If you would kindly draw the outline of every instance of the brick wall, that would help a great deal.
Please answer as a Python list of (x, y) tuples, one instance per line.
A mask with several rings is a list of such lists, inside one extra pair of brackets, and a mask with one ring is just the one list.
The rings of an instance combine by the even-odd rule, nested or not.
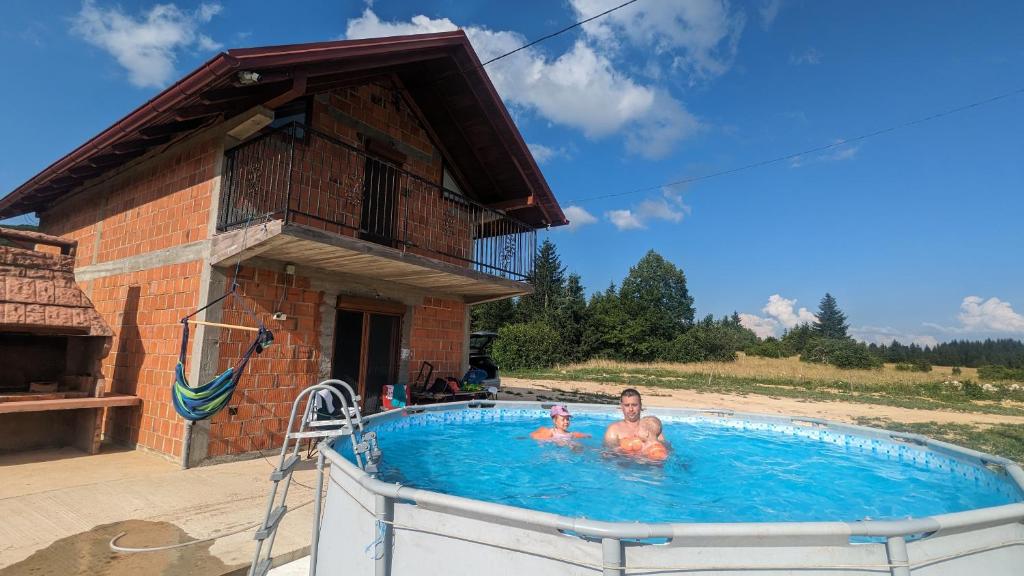
[(116, 441), (140, 445), (170, 455), (180, 455), (184, 421), (176, 414), (171, 403), (171, 390), (181, 342), (180, 319), (197, 308), (200, 291), (201, 260), (187, 263), (170, 265), (128, 274), (114, 275), (80, 283), (83, 288), (91, 292), (94, 306), (115, 332), (113, 345), (103, 364), (103, 372), (112, 391), (137, 395), (143, 400), (139, 411), (120, 410), (108, 410), (107, 434)]
[[(199, 300), (201, 260), (99, 278), (78, 283), (115, 334), (111, 350), (103, 364), (103, 374), (110, 390), (137, 395), (143, 400), (140, 410), (109, 410), (105, 434), (117, 441), (136, 444), (170, 455), (180, 455), (183, 421), (174, 411), (170, 397), (181, 337), (180, 318), (196, 309)], [(208, 222), (215, 174), (222, 159), (217, 139), (208, 139), (181, 146), (97, 184), (39, 215), (41, 231), (78, 241), (77, 268), (142, 254), (202, 240), (208, 236)]]
[(317, 129), (354, 146), (359, 146), (363, 144), (359, 139), (359, 129), (337, 113), (354, 119), (419, 152), (415, 155), (407, 155), (404, 169), (429, 181), (440, 183), (442, 174), (441, 156), (432, 143), (427, 132), (407, 104), (393, 96), (391, 88), (380, 84), (367, 84), (329, 91), (314, 98), (311, 125)]
[[(416, 116), (403, 101), (394, 98), (389, 88), (371, 84), (325, 92), (314, 97), (310, 126), (353, 147), (366, 149), (359, 136), (368, 133), (379, 141), (391, 139), (400, 143), (398, 151), (406, 157), (401, 169), (423, 180), (401, 174), (394, 179), (395, 197), (381, 204), (393, 202), (392, 215), (386, 219), (395, 221), (394, 237), (407, 240), (407, 246), (397, 242), (395, 247), (460, 266), (468, 266), (467, 260), (472, 257), (471, 220), (467, 205), (445, 198), (440, 187), (443, 171), (442, 157)], [(303, 141), (294, 154), (292, 169), (299, 177), (292, 179), (290, 202), (294, 222), (339, 234), (355, 237), (362, 224), (363, 187), (366, 176), (366, 157), (322, 138), (312, 137)], [(273, 146), (265, 145), (265, 154), (279, 154)]]
[(215, 140), (205, 140), (140, 165), (106, 182), (102, 182), (47, 211), (40, 214), (40, 231), (78, 241), (77, 265), (81, 267), (206, 239), (214, 174), (222, 158)]
[(467, 336), (465, 322), (465, 304), (460, 302), (429, 297), (424, 299), (423, 304), (414, 308), (410, 341), (410, 377), (415, 377), (415, 372), (424, 360), (434, 365), (434, 377), (446, 377), (450, 375), (461, 379), (467, 367), (464, 363), (463, 354), (463, 346)]
[[(275, 334), (274, 344), (261, 354), (252, 357), (229, 404), (237, 413), (232, 415), (228, 409), (222, 410), (211, 419), (207, 456), (213, 457), (238, 454), (280, 447), (294, 398), (303, 389), (319, 381), (320, 346), (319, 341), (321, 292), (310, 289), (309, 279), (301, 276), (290, 276), (269, 270), (247, 267), (240, 270), (238, 278), (240, 299), (230, 298), (225, 301), (222, 323), (254, 326), (254, 320), (244, 310), (245, 306)], [(220, 371), (235, 365), (252, 342), (254, 334), (250, 332), (222, 330), (219, 343)], [(275, 321), (270, 318), (274, 311), (287, 313), (287, 320)]]

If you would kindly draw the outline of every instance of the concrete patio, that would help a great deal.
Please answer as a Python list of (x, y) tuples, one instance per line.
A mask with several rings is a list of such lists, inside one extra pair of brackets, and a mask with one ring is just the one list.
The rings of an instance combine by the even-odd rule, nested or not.
[[(137, 576), (141, 574), (198, 575), (244, 574), (254, 552), (253, 527), (235, 535), (167, 551), (125, 554), (111, 552), (108, 543), (116, 534), (127, 532), (118, 542), (119, 546), (147, 548), (206, 538), (242, 529), (263, 520), (273, 464), (259, 459), (184, 470), (162, 457), (139, 451), (107, 447), (98, 456), (67, 448), (0, 455), (0, 572), (0, 576), (28, 574), (35, 576), (100, 574)], [(314, 461), (302, 461), (295, 474), (295, 481), (288, 496), (289, 510), (281, 524), (274, 548), (276, 564), (283, 564), (308, 554), (313, 507), (309, 504), (315, 479)], [(277, 459), (268, 452), (271, 463)]]

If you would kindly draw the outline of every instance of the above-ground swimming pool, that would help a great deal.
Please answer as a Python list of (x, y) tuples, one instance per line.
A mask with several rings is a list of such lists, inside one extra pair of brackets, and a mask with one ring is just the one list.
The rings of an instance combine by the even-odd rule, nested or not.
[(569, 445), (530, 440), (529, 431), (550, 424), (546, 403), (466, 402), (384, 413), (367, 419), (384, 455), (374, 478), (350, 463), (345, 442), (325, 454), (332, 464), (318, 552), (317, 574), (529, 574), (856, 574), (1024, 574), (1024, 473), (1011, 462), (915, 436), (812, 420), (692, 410), (649, 410), (663, 420), (672, 452), (667, 462), (651, 463), (609, 453), (600, 446), (604, 428), (620, 416), (614, 406), (572, 405), (572, 430), (593, 435)]

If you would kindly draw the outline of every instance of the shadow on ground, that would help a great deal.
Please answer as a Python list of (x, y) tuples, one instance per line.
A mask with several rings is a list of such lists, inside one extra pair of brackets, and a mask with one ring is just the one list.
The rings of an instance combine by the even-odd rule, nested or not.
[(108, 545), (114, 537), (123, 532), (128, 533), (117, 542), (122, 547), (153, 547), (189, 541), (194, 538), (172, 523), (130, 520), (95, 527), (88, 532), (77, 534), (58, 540), (22, 561), (0, 570), (0, 576), (69, 576), (102, 574), (109, 576), (138, 576), (147, 575), (180, 576), (219, 576), (234, 571), (238, 566), (229, 566), (210, 554), (211, 541), (167, 551), (127, 554), (113, 552)]
[(619, 396), (599, 393), (591, 393), (575, 390), (571, 391), (559, 389), (545, 390), (540, 390), (529, 388), (503, 387), (498, 395), (498, 399), (505, 400), (551, 402), (606, 404), (618, 404), (620, 400)]

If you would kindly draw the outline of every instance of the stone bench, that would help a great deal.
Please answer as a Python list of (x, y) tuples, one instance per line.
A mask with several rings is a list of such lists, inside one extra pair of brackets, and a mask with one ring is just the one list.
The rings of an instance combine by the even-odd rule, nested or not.
[(72, 445), (92, 455), (99, 451), (101, 438), (103, 409), (140, 405), (142, 399), (133, 395), (111, 393), (102, 397), (84, 397), (10, 400), (0, 402), (0, 451), (16, 451), (63, 445)]

